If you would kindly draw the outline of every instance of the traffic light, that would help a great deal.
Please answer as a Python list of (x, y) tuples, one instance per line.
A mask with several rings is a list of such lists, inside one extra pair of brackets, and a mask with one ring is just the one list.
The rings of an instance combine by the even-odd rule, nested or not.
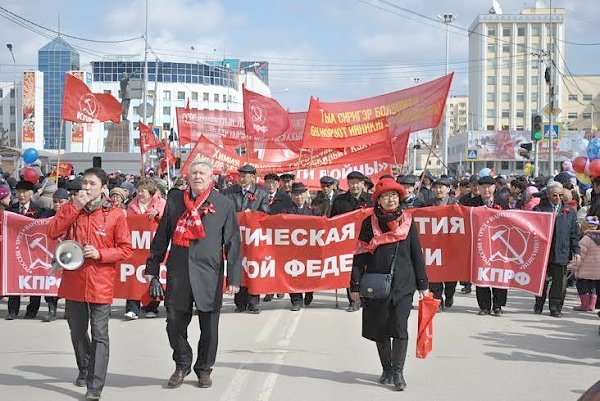
[(531, 120), (531, 140), (534, 141), (538, 141), (542, 139), (542, 117), (538, 114), (533, 114)]
[(520, 156), (526, 159), (531, 159), (531, 153), (533, 148), (533, 144), (531, 143), (524, 143), (520, 144), (520, 148), (518, 151)]

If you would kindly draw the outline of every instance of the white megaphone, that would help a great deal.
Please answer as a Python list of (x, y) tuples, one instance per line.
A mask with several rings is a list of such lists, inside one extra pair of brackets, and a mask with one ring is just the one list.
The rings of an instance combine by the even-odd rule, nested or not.
[(53, 271), (56, 271), (62, 269), (70, 271), (78, 269), (83, 265), (84, 259), (82, 246), (78, 242), (71, 240), (65, 240), (60, 242), (55, 251), (54, 256), (52, 261)]

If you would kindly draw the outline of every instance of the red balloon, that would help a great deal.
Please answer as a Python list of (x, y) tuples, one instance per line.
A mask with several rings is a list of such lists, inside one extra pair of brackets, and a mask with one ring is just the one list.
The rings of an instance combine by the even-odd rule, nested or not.
[(22, 171), (23, 179), (34, 184), (38, 183), (39, 177), (39, 173), (33, 168), (27, 167)]
[(575, 172), (578, 173), (584, 173), (585, 168), (587, 161), (588, 161), (586, 157), (581, 156), (576, 158), (572, 161), (572, 166)]
[(599, 177), (600, 175), (600, 159), (596, 159), (592, 161), (591, 161), (589, 165), (589, 172), (591, 177)]

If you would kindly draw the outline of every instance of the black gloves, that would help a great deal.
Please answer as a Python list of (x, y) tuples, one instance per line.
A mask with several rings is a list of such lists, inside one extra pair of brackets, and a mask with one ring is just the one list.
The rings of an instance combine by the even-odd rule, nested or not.
[(150, 283), (149, 290), (150, 297), (154, 299), (158, 299), (163, 300), (164, 298), (164, 291), (159, 279), (157, 276), (153, 276)]

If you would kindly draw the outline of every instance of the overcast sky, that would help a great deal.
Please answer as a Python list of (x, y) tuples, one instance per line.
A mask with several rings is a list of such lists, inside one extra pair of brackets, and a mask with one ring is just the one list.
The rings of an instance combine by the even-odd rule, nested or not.
[[(216, 60), (225, 57), (246, 60), (267, 60), (270, 64), (270, 85), (274, 95), (284, 106), (296, 111), (306, 110), (311, 94), (325, 101), (352, 100), (394, 91), (413, 85), (413, 79), (418, 77), (422, 82), (442, 76), (445, 70), (445, 26), (429, 19), (448, 11), (456, 15), (455, 28), (450, 28), (450, 70), (456, 73), (452, 94), (467, 94), (468, 40), (466, 29), (479, 14), (486, 14), (492, 4), (491, 0), (424, 1), (420, 0), (275, 0), (252, 1), (149, 0), (149, 42), (153, 51), (149, 59), (159, 58), (163, 61), (181, 61)], [(141, 37), (144, 31), (145, 0), (5, 0), (0, 2), (0, 7), (47, 28), (58, 30), (59, 19), (62, 34), (97, 40), (118, 40)], [(566, 41), (582, 43), (600, 43), (598, 20), (600, 16), (600, 0), (553, 0), (552, 6), (566, 8)], [(57, 34), (38, 28), (36, 33), (8, 20), (6, 11), (0, 10), (3, 28), (0, 32), (1, 43), (12, 43), (18, 69), (35, 69), (37, 65), (37, 50)], [(143, 59), (144, 44), (142, 40), (108, 44), (64, 38), (80, 51), (83, 68), (106, 55), (131, 55), (136, 59)], [(599, 74), (600, 46), (586, 46), (567, 44), (565, 55), (568, 67), (575, 74)], [(13, 61), (7, 49), (0, 50), (0, 81), (13, 81)], [(536, 0), (499, 0), (505, 14), (517, 14), (525, 5), (532, 6)], [(423, 16), (411, 14), (401, 8), (417, 12)]]

